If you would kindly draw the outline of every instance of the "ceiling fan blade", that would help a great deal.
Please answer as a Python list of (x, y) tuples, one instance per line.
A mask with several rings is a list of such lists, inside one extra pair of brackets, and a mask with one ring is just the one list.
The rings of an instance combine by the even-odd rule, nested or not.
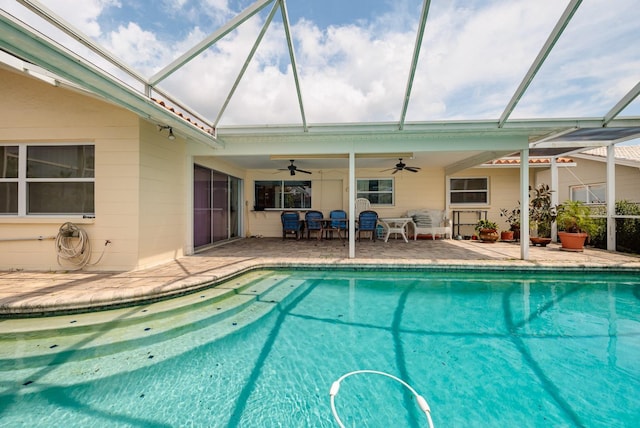
[(393, 169), (395, 170), (391, 173), (394, 174), (395, 174), (400, 170), (396, 168), (397, 169)]
[(418, 167), (406, 167), (403, 169), (413, 172), (419, 172), (417, 171), (421, 169)]
[(393, 170), (397, 170), (397, 168), (393, 167), (395, 168), (391, 168), (380, 171), (381, 172), (385, 172)]
[(290, 169), (290, 174), (291, 176), (295, 176), (295, 174), (296, 170), (294, 169)]
[(304, 170), (297, 168), (296, 171), (308, 174), (312, 174), (310, 173), (312, 172)]

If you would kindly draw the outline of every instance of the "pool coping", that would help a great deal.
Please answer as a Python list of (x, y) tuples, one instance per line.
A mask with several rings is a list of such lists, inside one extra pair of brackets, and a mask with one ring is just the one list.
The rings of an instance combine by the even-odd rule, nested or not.
[[(81, 282), (75, 275), (87, 276), (98, 275), (89, 289), (83, 287), (75, 289), (70, 285), (68, 291), (60, 293), (43, 291), (38, 293), (15, 294), (13, 299), (0, 299), (0, 319), (44, 317), (75, 314), (128, 307), (152, 303), (198, 292), (208, 288), (215, 287), (238, 276), (257, 270), (279, 270), (294, 269), (315, 270), (319, 269), (356, 271), (372, 269), (385, 270), (445, 272), (451, 271), (464, 272), (543, 272), (547, 273), (564, 272), (621, 274), (640, 273), (640, 262), (627, 264), (610, 264), (576, 263), (572, 264), (515, 260), (487, 260), (471, 262), (431, 261), (427, 263), (404, 259), (385, 260), (379, 259), (337, 259), (327, 260), (256, 258), (241, 258), (205, 272), (192, 275), (170, 275), (163, 277), (168, 281), (138, 281), (150, 271), (93, 274), (85, 272), (59, 274), (55, 273), (32, 273), (39, 276), (48, 276), (53, 282), (58, 275), (62, 281)], [(123, 284), (123, 279), (141, 283), (132, 287), (117, 287)]]

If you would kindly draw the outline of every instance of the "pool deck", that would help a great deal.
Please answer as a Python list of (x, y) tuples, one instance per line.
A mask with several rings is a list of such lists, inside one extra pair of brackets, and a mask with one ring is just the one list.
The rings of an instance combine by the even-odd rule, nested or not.
[(640, 256), (589, 249), (581, 253), (561, 251), (558, 244), (553, 243), (545, 247), (529, 247), (529, 261), (520, 260), (520, 243), (499, 242), (488, 244), (477, 241), (435, 240), (419, 240), (406, 243), (401, 239), (382, 242), (361, 241), (356, 243), (356, 258), (348, 259), (348, 247), (338, 240), (289, 240), (285, 242), (276, 238), (247, 238), (224, 244), (200, 253), (147, 269), (124, 272), (40, 272), (8, 271), (0, 272), (0, 318), (52, 315), (119, 307), (162, 299), (195, 291), (255, 268), (306, 266), (328, 268), (345, 267), (447, 269), (538, 269), (564, 270), (571, 269), (583, 271), (602, 270), (640, 272)]

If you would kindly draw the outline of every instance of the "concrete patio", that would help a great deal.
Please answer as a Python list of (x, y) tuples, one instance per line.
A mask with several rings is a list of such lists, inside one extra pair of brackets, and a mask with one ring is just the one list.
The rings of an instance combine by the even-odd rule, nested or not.
[(601, 270), (640, 272), (640, 256), (589, 249), (581, 253), (562, 251), (554, 242), (546, 247), (530, 247), (528, 261), (520, 260), (520, 247), (518, 243), (499, 242), (488, 244), (477, 241), (437, 240), (404, 241), (391, 239), (387, 243), (380, 241), (361, 241), (356, 243), (356, 258), (348, 259), (348, 247), (339, 240), (283, 240), (274, 238), (249, 238), (227, 243), (175, 261), (148, 269), (126, 272), (35, 272), (13, 271), (0, 273), (0, 318), (51, 315), (120, 307), (137, 303), (154, 301), (195, 291), (256, 268), (310, 266), (322, 268), (356, 267), (454, 270), (459, 269), (539, 269), (562, 270), (573, 269), (578, 271)]

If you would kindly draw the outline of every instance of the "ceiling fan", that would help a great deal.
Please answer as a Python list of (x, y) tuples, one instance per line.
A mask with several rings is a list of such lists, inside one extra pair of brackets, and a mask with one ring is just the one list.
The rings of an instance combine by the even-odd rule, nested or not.
[(290, 165), (286, 168), (281, 168), (278, 170), (288, 170), (290, 171), (290, 175), (293, 176), (297, 173), (295, 172), (299, 172), (307, 174), (311, 174), (311, 172), (309, 171), (304, 170), (300, 169), (295, 165), (294, 164), (294, 160), (290, 160)]
[(412, 172), (417, 172), (421, 169), (420, 167), (408, 166), (404, 163), (402, 162), (402, 158), (399, 158), (399, 163), (398, 163), (392, 168), (381, 171), (383, 172), (393, 170), (392, 174), (394, 174), (399, 171), (406, 170)]

